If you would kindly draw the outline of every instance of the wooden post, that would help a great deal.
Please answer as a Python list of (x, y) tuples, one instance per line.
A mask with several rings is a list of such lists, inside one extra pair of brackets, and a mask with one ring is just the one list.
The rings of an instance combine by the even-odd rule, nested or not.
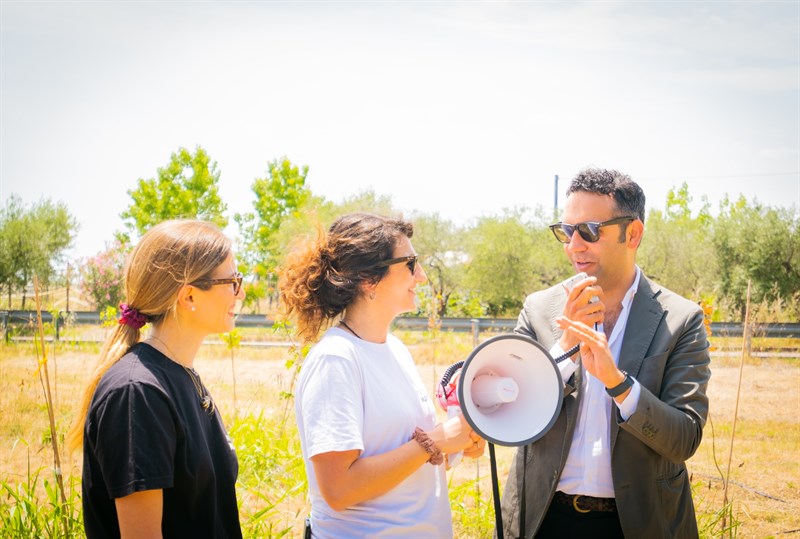
[(70, 310), (70, 273), (71, 265), (67, 262), (66, 275), (66, 304), (65, 309), (68, 314)]
[[(727, 506), (728, 502), (728, 488), (730, 480), (730, 473), (735, 436), (736, 427), (741, 391), (741, 386), (743, 375), (743, 368), (746, 355), (749, 355), (748, 347), (749, 323), (750, 297), (751, 291), (751, 281), (748, 280), (745, 315), (743, 325), (743, 341), (741, 357), (737, 392), (736, 396), (730, 447), (726, 475), (724, 479), (724, 484), (723, 507)], [(727, 529), (726, 519), (727, 515), (727, 511), (723, 513), (722, 522), (722, 530)]]

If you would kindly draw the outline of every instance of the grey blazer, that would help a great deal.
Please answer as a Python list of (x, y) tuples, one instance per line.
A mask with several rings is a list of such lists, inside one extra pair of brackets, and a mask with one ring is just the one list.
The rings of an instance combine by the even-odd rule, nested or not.
[[(619, 360), (619, 368), (626, 371), (642, 385), (637, 411), (624, 422), (613, 404), (610, 438), (612, 477), (621, 526), (626, 538), (689, 538), (699, 536), (685, 461), (691, 457), (699, 446), (708, 411), (707, 386), (710, 376), (708, 343), (700, 306), (656, 284), (642, 275), (629, 315)], [(554, 494), (568, 454), (579, 408), (581, 373), (579, 368), (566, 385), (563, 406), (553, 427), (544, 437), (528, 446), (528, 463), (523, 467), (523, 448), (518, 448), (512, 463), (502, 502), (504, 537), (519, 538), (520, 491), (523, 468), (526, 475), (525, 535), (532, 538), (540, 526)], [(529, 295), (520, 314), (515, 332), (532, 337), (549, 350), (561, 336), (561, 330), (555, 325), (554, 318), (562, 313), (567, 297), (560, 285)]]

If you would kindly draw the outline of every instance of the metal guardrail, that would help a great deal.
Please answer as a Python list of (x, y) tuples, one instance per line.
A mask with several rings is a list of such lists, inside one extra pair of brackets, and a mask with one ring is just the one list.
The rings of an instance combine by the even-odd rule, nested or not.
[[(471, 332), (475, 334), (484, 331), (511, 332), (516, 324), (516, 319), (508, 318), (444, 318), (437, 321), (440, 330), (456, 332)], [(99, 312), (89, 311), (73, 311), (68, 313), (60, 312), (55, 316), (49, 312), (42, 312), (43, 323), (53, 323), (55, 317), (55, 338), (59, 339), (61, 329), (66, 323), (80, 325), (98, 325), (102, 322)], [(750, 333), (751, 337), (780, 338), (800, 338), (800, 323), (772, 323), (770, 324), (752, 324)], [(33, 325), (36, 321), (36, 311), (7, 310), (0, 312), (0, 320), (6, 343), (10, 338), (9, 326)], [(274, 320), (258, 314), (241, 314), (236, 317), (236, 327), (254, 327), (271, 328), (276, 324)], [(429, 330), (430, 319), (414, 317), (399, 317), (393, 321), (394, 329), (416, 331)], [(711, 322), (712, 336), (742, 337), (743, 324), (730, 322)]]
[[(516, 327), (517, 319), (491, 318), (444, 318), (439, 321), (440, 329), (459, 332), (474, 332), (476, 328), (480, 331), (494, 330), (511, 332)], [(753, 337), (780, 338), (800, 338), (800, 323), (771, 323), (767, 324), (751, 324), (749, 334)], [(741, 337), (743, 333), (743, 324), (730, 322), (711, 322), (711, 329), (712, 335), (730, 337)], [(429, 330), (429, 320), (424, 318), (400, 317), (394, 320), (394, 325), (397, 329), (414, 330)]]

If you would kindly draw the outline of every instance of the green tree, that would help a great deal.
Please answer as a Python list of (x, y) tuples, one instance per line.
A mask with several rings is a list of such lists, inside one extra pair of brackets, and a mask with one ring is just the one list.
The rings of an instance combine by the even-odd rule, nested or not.
[(706, 201), (694, 217), (690, 207), (692, 198), (689, 194), (687, 183), (683, 183), (681, 187), (668, 192), (664, 211), (654, 209), (649, 212), (645, 225), (645, 234), (637, 255), (637, 261), (644, 272), (664, 286), (686, 297), (698, 299), (716, 291), (717, 263), (712, 239), (713, 219), (709, 212), (709, 206)]
[(463, 232), (450, 221), (441, 218), (437, 212), (432, 214), (420, 214), (413, 217), (414, 229), (413, 243), (417, 252), (420, 256), (420, 261), (427, 275), (431, 295), (435, 305), (436, 313), (439, 318), (447, 316), (451, 298), (454, 294), (458, 296), (458, 290), (463, 280), (464, 266), (466, 255), (463, 243)]
[(797, 302), (800, 297), (800, 218), (797, 208), (768, 208), (755, 201), (749, 205), (743, 196), (733, 203), (726, 199), (721, 205), (719, 216), (714, 224), (713, 241), (719, 266), (719, 278), (722, 295), (743, 313), (745, 308), (747, 284), (749, 279), (752, 283), (751, 301), (756, 302), (794, 299), (794, 317), (800, 316)]
[(361, 212), (372, 213), (384, 216), (398, 216), (402, 213), (397, 210), (394, 206), (391, 196), (387, 195), (380, 195), (371, 189), (366, 189), (346, 198), (340, 203), (334, 204), (332, 216), (334, 219), (345, 214), (356, 212)]
[(280, 264), (288, 253), (298, 242), (313, 238), (321, 231), (326, 231), (337, 217), (354, 212), (365, 212), (388, 216), (400, 214), (392, 205), (391, 197), (377, 195), (373, 190), (367, 190), (348, 197), (338, 204), (310, 193), (303, 203), (282, 222), (280, 228), (275, 235), (273, 258)]
[(26, 265), (26, 248), (28, 244), (26, 240), (25, 223), (25, 208), (20, 198), (13, 194), (7, 202), (0, 215), (0, 286), (4, 287), (7, 294), (7, 308), (12, 309), (11, 298), (13, 291), (25, 286), (25, 281), (20, 282), (21, 276), (17, 269)]
[(24, 310), (26, 299), (25, 291), (27, 285), (31, 283), (34, 273), (46, 287), (56, 275), (58, 266), (63, 262), (64, 252), (71, 244), (79, 227), (76, 219), (69, 214), (65, 204), (43, 198), (28, 207), (17, 195), (12, 195), (7, 202), (6, 207), (0, 210), (0, 244), (3, 248), (0, 252), (0, 286), (4, 286), (8, 295), (8, 305), (11, 309), (11, 296), (14, 290), (22, 291), (22, 306)]
[(268, 163), (268, 172), (265, 178), (256, 178), (251, 187), (255, 197), (253, 204), (254, 211), (242, 214), (237, 214), (233, 217), (239, 227), (242, 238), (240, 257), (244, 269), (255, 277), (248, 289), (248, 304), (266, 297), (273, 297), (275, 292), (274, 273), (280, 261), (280, 255), (284, 247), (278, 240), (280, 230), (287, 222), (299, 217), (300, 209), (304, 207), (311, 197), (311, 193), (305, 185), (308, 167), (298, 168), (286, 157)]
[(545, 211), (538, 209), (532, 220), (525, 220), (523, 209), (505, 210), (502, 216), (481, 218), (468, 233), (468, 252), (469, 258), (465, 282), (480, 298), (491, 316), (515, 316), (519, 311), (527, 294), (552, 285), (570, 274), (570, 269), (558, 243), (546, 227)]
[(227, 207), (220, 198), (218, 187), (220, 175), (216, 163), (212, 162), (206, 151), (198, 146), (193, 154), (185, 148), (181, 148), (170, 156), (170, 161), (165, 167), (157, 169), (157, 178), (138, 179), (136, 189), (128, 191), (133, 203), (121, 215), (128, 230), (134, 231), (140, 236), (157, 223), (168, 219), (183, 218), (194, 218), (213, 222), (224, 229), (229, 222), (224, 215)]

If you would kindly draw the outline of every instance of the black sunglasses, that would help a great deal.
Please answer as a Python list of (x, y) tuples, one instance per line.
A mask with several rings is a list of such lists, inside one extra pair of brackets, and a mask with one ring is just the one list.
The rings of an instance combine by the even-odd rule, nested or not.
[(210, 285), (233, 284), (233, 292), (234, 296), (238, 295), (243, 283), (243, 274), (239, 272), (236, 272), (233, 277), (218, 279), (202, 279), (189, 284), (196, 285)]
[(387, 260), (378, 263), (373, 267), (387, 267), (396, 264), (401, 263), (405, 263), (406, 267), (408, 268), (412, 275), (415, 273), (418, 257), (416, 254)]
[(557, 240), (564, 244), (569, 243), (576, 229), (584, 241), (591, 243), (597, 242), (600, 237), (600, 228), (611, 225), (636, 220), (636, 217), (628, 216), (622, 216), (602, 222), (587, 222), (579, 223), (574, 225), (560, 222), (549, 226)]

